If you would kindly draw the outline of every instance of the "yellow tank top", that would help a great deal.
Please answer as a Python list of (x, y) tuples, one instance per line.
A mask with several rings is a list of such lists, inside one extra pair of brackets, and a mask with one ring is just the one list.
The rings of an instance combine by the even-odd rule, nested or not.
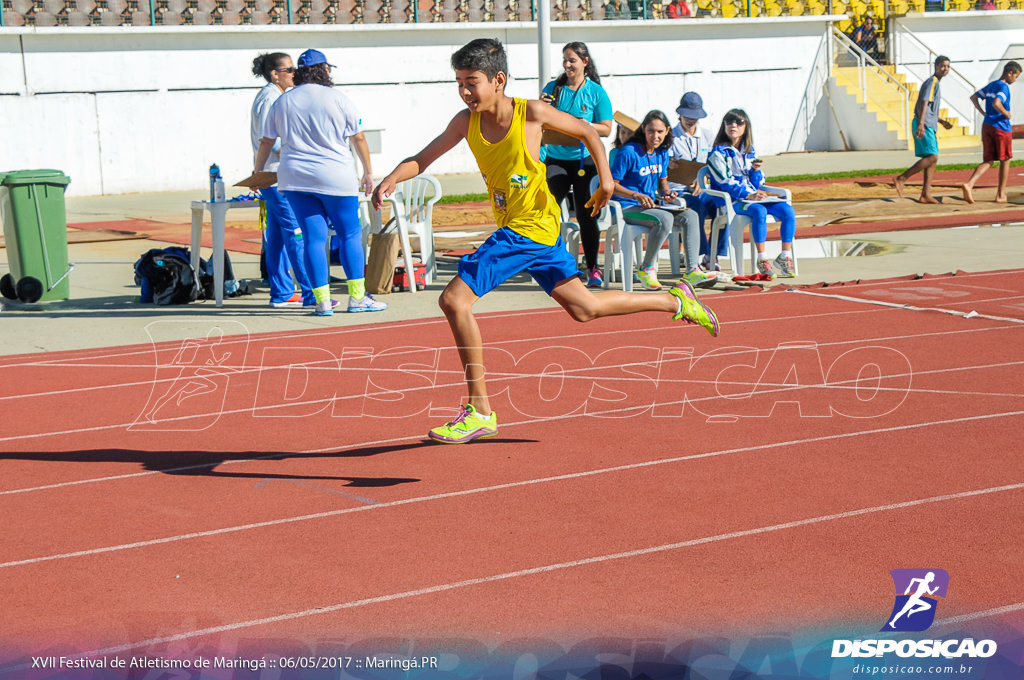
[(480, 113), (471, 114), (467, 136), (467, 142), (476, 159), (487, 188), (496, 222), (499, 227), (507, 227), (519, 234), (544, 245), (555, 245), (560, 235), (561, 209), (548, 189), (546, 181), (546, 165), (533, 159), (525, 143), (525, 127), (527, 100), (515, 98), (513, 119), (505, 138), (493, 144), (485, 140), (480, 130)]

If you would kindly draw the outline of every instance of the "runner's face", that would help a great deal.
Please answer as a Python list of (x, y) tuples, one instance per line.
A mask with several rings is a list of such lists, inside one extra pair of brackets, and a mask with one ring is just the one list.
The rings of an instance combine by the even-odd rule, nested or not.
[(944, 61), (936, 67), (935, 71), (935, 75), (940, 79), (946, 76), (950, 72), (951, 66), (949, 61)]
[(488, 80), (487, 75), (480, 70), (457, 69), (455, 73), (460, 96), (471, 112), (489, 109), (496, 100), (504, 74), (499, 72), (493, 80)]

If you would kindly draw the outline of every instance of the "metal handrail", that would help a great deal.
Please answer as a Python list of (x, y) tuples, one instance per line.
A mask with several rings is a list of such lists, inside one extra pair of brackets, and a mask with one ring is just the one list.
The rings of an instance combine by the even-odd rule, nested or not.
[(808, 131), (810, 114), (812, 106), (811, 97), (813, 97), (815, 103), (821, 96), (821, 90), (826, 87), (829, 74), (829, 64), (831, 60), (828, 54), (828, 41), (827, 34), (823, 34), (816, 53), (808, 80), (787, 146), (788, 151), (794, 151), (794, 142), (799, 132), (804, 138), (800, 145), (800, 151), (805, 147)]
[[(897, 19), (893, 19), (893, 27), (894, 62), (913, 74), (919, 76), (906, 64), (915, 62), (908, 62), (903, 60), (901, 38), (906, 37), (909, 43), (927, 56), (927, 65), (929, 70), (933, 67), (935, 58), (939, 55)], [(958, 116), (962, 121), (969, 122), (971, 131), (976, 133), (979, 128), (978, 112), (972, 107), (958, 103), (959, 99), (944, 98), (944, 105)], [(954, 87), (961, 87), (968, 93), (975, 93), (977, 89), (970, 80), (950, 64), (949, 78)]]
[[(897, 20), (894, 22), (898, 29), (907, 36), (921, 48), (928, 53), (930, 63), (934, 64), (934, 61), (939, 55), (935, 52), (909, 29)], [(976, 89), (969, 79), (956, 69), (951, 62), (950, 67), (950, 73), (961, 79), (972, 91), (976, 91)]]
[[(845, 34), (832, 25), (831, 30), (832, 36), (840, 46), (857, 59), (857, 66), (858, 86), (866, 101), (871, 100), (867, 85), (868, 65), (873, 66), (870, 72), (900, 94), (900, 102), (899, 117), (897, 122), (904, 131), (909, 130), (910, 122), (910, 90), (864, 51)], [(887, 107), (879, 105), (879, 109), (885, 111)], [(835, 63), (834, 56), (831, 63)]]
[(879, 75), (883, 76), (905, 94), (910, 97), (910, 90), (896, 78), (894, 74), (890, 73), (886, 70), (880, 64), (864, 51), (851, 39), (844, 33), (834, 26), (831, 29), (834, 36), (838, 38), (841, 44), (849, 49), (852, 48), (859, 61), (865, 62), (876, 68)]

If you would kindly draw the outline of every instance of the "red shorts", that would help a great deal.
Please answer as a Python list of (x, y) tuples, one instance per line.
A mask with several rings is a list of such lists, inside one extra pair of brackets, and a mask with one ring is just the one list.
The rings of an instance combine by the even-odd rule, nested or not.
[(981, 133), (983, 150), (983, 162), (1005, 161), (1012, 158), (1012, 132), (998, 129), (988, 124), (983, 124)]

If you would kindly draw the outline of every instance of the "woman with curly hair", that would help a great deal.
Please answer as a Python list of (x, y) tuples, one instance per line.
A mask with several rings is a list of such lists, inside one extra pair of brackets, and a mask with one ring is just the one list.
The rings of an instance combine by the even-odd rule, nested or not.
[[(305, 261), (316, 301), (314, 313), (322, 316), (334, 314), (329, 285), (329, 265), (326, 252), (329, 220), (343, 242), (339, 255), (348, 280), (348, 312), (380, 311), (388, 307), (365, 292), (364, 266), (365, 262), (358, 211), (358, 195), (361, 190), (368, 194), (373, 187), (369, 150), (356, 108), (348, 97), (334, 88), (325, 54), (311, 48), (300, 55), (294, 79), (295, 87), (275, 101), (266, 122), (256, 164), (256, 170), (262, 169), (277, 136), (281, 139), (281, 159), (278, 171), (278, 185), (288, 198), (302, 229), (305, 245)], [(350, 139), (364, 171), (358, 180), (355, 162), (349, 147)]]

